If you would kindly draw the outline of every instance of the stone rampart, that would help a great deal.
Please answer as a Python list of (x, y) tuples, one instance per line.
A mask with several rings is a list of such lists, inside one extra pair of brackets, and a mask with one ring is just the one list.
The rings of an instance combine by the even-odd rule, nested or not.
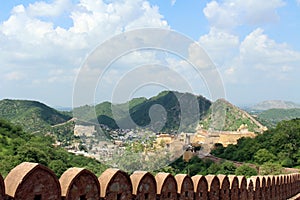
[(98, 177), (88, 170), (81, 168), (70, 168), (58, 179), (51, 169), (37, 163), (33, 163), (25, 162), (13, 168), (4, 180), (0, 174), (0, 200), (100, 200), (203, 200), (217, 200), (222, 199), (227, 200), (242, 199), (244, 200), (249, 199), (253, 200), (260, 199), (284, 200), (289, 198), (296, 199), (300, 198), (292, 198), (300, 193), (300, 174), (297, 173), (272, 176), (255, 176), (247, 179), (243, 176), (225, 175), (206, 175), (208, 176), (196, 175), (192, 177), (185, 174), (179, 174), (175, 176), (168, 173), (161, 172), (154, 175), (148, 172), (142, 171), (137, 171), (130, 175), (119, 169), (108, 169)]

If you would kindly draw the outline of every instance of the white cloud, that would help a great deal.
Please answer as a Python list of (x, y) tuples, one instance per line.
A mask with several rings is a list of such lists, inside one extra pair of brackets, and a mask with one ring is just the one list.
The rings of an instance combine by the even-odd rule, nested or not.
[(236, 14), (237, 15), (236, 11), (231, 8), (233, 6), (229, 4), (221, 5), (217, 2), (215, 1), (211, 1), (213, 2), (208, 3), (206, 7), (203, 11), (206, 17), (212, 26), (221, 29), (226, 29), (231, 28), (236, 26), (238, 22), (235, 19), (237, 18)]
[(31, 4), (27, 7), (20, 5), (14, 8), (10, 17), (0, 25), (0, 36), (1, 47), (0, 54), (5, 55), (5, 59), (19, 64), (20, 58), (23, 64), (25, 60), (31, 65), (36, 65), (38, 60), (49, 65), (52, 63), (56, 68), (59, 60), (60, 65), (71, 65), (75, 67), (83, 61), (78, 58), (84, 58), (85, 54), (92, 49), (98, 44), (108, 38), (127, 29), (147, 26), (156, 27), (167, 27), (167, 23), (163, 20), (156, 7), (150, 6), (148, 2), (142, 0), (128, 1), (115, 1), (112, 3), (105, 3), (101, 0), (94, 1), (82, 0), (77, 4), (72, 6), (73, 10), (70, 13), (74, 25), (68, 29), (60, 27), (55, 27), (53, 23), (44, 21), (33, 16), (40, 16), (39, 11), (47, 10), (51, 12), (56, 9), (63, 8), (69, 1), (57, 1), (50, 4), (43, 2)]
[(300, 52), (293, 50), (287, 43), (279, 43), (269, 37), (262, 28), (257, 28), (250, 33), (240, 42), (238, 36), (229, 33), (223, 30), (220, 30), (212, 27), (209, 33), (200, 37), (199, 43), (207, 50), (208, 54), (221, 70), (226, 83), (249, 83), (253, 84), (259, 81), (287, 80), (291, 81), (296, 78), (295, 74), (299, 73), (298, 63), (300, 63)]
[(74, 25), (68, 29), (60, 27), (55, 27), (53, 23), (44, 21), (33, 16), (39, 15), (38, 10), (52, 10), (52, 8), (61, 7), (69, 2), (67, 1), (55, 1), (51, 4), (41, 2), (30, 4), (28, 8), (21, 5), (14, 8), (10, 17), (0, 25), (0, 35), (3, 34), (2, 40), (0, 40), (2, 49), (0, 53), (11, 52), (13, 56), (17, 50), (21, 56), (30, 58), (35, 63), (36, 59), (42, 59), (48, 63), (56, 63), (55, 57), (60, 58), (64, 57), (64, 60), (74, 60), (80, 53), (83, 58), (82, 53), (88, 51), (101, 42), (110, 37), (125, 30), (140, 27), (168, 27), (166, 22), (159, 13), (157, 7), (153, 7), (146, 1), (141, 0), (129, 1), (115, 1), (112, 3), (106, 3), (101, 0), (94, 1), (86, 0), (82, 0), (77, 4), (72, 6), (70, 13)]
[[(126, 1), (114, 1), (114, 3), (106, 4), (101, 0), (95, 1), (81, 0), (81, 3), (77, 5), (77, 9), (72, 12), (71, 15), (74, 25), (70, 30), (76, 33), (89, 32), (97, 32), (97, 34), (104, 33), (107, 38), (112, 35), (129, 29), (141, 27), (167, 27), (167, 22), (163, 20), (163, 16), (159, 14), (158, 8), (150, 5), (147, 1), (142, 0)], [(111, 33), (107, 36), (105, 33)]]
[[(6, 21), (0, 22), (0, 58), (1, 56), (0, 65), (5, 67), (0, 70), (1, 74), (7, 74), (6, 78), (12, 80), (19, 80), (23, 77), (13, 71), (26, 71), (26, 78), (28, 84), (39, 83), (47, 81), (53, 84), (66, 80), (72, 84), (76, 74), (70, 72), (79, 68), (87, 54), (99, 44), (114, 35), (130, 29), (148, 27), (158, 27), (169, 28), (167, 23), (159, 12), (157, 7), (150, 5), (148, 1), (144, 0), (119, 0), (115, 1), (95, 0), (81, 0), (77, 3), (73, 3), (69, 0), (54, 0), (53, 2), (41, 1), (34, 3), (28, 5), (30, 6), (19, 5), (13, 8), (9, 17)], [(71, 23), (70, 27), (61, 27), (56, 25), (55, 20), (59, 20), (62, 15), (64, 21), (66, 16), (70, 16)], [(62, 70), (64, 74), (59, 74), (51, 70)], [(73, 90), (70, 87), (65, 89)], [(32, 90), (28, 93), (31, 93), (36, 90)], [(72, 97), (64, 97), (69, 99)], [(4, 96), (5, 91), (2, 91)]]
[(271, 39), (265, 34), (263, 29), (258, 28), (249, 34), (244, 40), (241, 44), (240, 49), (240, 57), (245, 63), (259, 65), (261, 62), (265, 68), (269, 67), (273, 69), (274, 67), (279, 65), (281, 67), (287, 64), (294, 65), (300, 61), (300, 53), (293, 50), (285, 43), (280, 44)]
[(70, 0), (54, 0), (53, 3), (47, 3), (43, 1), (36, 2), (32, 4), (29, 4), (29, 5), (28, 9), (27, 9), (30, 16), (43, 16), (56, 17), (60, 15), (65, 11), (68, 10), (71, 5), (71, 4)]
[(284, 2), (281, 0), (272, 0), (268, 1), (254, 0), (225, 0), (220, 3), (216, 1), (212, 1), (207, 4), (203, 11), (206, 17), (212, 26), (221, 29), (229, 30), (237, 26), (247, 24), (254, 25), (272, 22), (278, 20), (278, 16), (276, 10), (284, 5)]
[(263, 29), (258, 28), (245, 37), (245, 38), (241, 43), (239, 49), (239, 53), (237, 53), (235, 57), (233, 57), (225, 70), (224, 69), (226, 81), (231, 82), (250, 82), (254, 83), (264, 81), (268, 82), (276, 80), (287, 80), (291, 81), (296, 78), (295, 74), (299, 73), (298, 64), (300, 61), (300, 53), (294, 50), (285, 43), (278, 43), (270, 38), (265, 34)]
[(210, 57), (211, 57), (212, 61), (219, 65), (220, 66), (222, 65), (229, 60), (235, 55), (240, 43), (239, 40), (238, 36), (229, 33), (212, 27), (209, 33), (200, 37), (199, 42), (207, 52)]
[(239, 26), (246, 26), (250, 28), (253, 26), (258, 27), (262, 25), (274, 22), (278, 20), (277, 10), (286, 4), (281, 0), (262, 1), (258, 0), (226, 0), (222, 1), (212, 1), (207, 4), (203, 11), (210, 24), (210, 32), (200, 37), (199, 42), (207, 51), (215, 63), (222, 67), (225, 81), (235, 83), (240, 82), (245, 82), (262, 81), (266, 78), (284, 80), (288, 77), (293, 78), (298, 64), (300, 61), (300, 52), (295, 51), (285, 43), (279, 43), (269, 37), (262, 28), (256, 28), (243, 39), (234, 34)]

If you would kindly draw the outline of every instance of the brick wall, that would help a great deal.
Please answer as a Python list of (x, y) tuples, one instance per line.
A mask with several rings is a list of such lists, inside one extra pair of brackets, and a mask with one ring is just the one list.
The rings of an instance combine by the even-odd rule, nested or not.
[(168, 173), (159, 173), (155, 176), (148, 172), (140, 171), (134, 172), (131, 176), (119, 169), (108, 169), (97, 178), (94, 174), (85, 169), (79, 168), (70, 168), (63, 174), (59, 181), (51, 170), (44, 166), (36, 163), (31, 163), (25, 162), (15, 167), (7, 176), (4, 180), (0, 174), (0, 200), (11, 200), (15, 199), (26, 200), (106, 200), (177, 200), (194, 199), (198, 200), (205, 199), (209, 200), (230, 199), (272, 199), (276, 200), (287, 199), (300, 193), (300, 174), (289, 174), (274, 176), (255, 176), (247, 179), (242, 176), (208, 175), (206, 176), (198, 175), (191, 177), (184, 174), (180, 174), (173, 176)]

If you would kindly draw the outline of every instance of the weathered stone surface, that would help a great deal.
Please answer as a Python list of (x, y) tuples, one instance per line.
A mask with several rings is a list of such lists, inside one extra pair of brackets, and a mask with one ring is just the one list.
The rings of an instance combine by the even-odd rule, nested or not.
[(299, 199), (300, 185), (300, 174), (289, 174), (273, 176), (254, 176), (247, 179), (243, 176), (225, 175), (206, 175), (208, 176), (196, 175), (191, 178), (185, 174), (178, 174), (175, 177), (168, 173), (158, 173), (155, 177), (147, 171), (136, 171), (129, 178), (128, 174), (118, 169), (108, 169), (98, 178), (91, 172), (82, 168), (70, 168), (62, 175), (59, 181), (56, 176), (51, 170), (44, 166), (36, 163), (31, 163), (25, 162), (14, 168), (7, 176), (4, 181), (0, 174), (0, 200), (178, 200), (217, 200), (221, 199), (240, 200), (250, 200), (263, 199), (274, 200)]
[(177, 193), (179, 194), (179, 200), (193, 200), (194, 198), (194, 188), (192, 179), (188, 175), (184, 174), (177, 174), (175, 177), (177, 183), (178, 189)]
[(217, 176), (213, 175), (206, 175), (205, 177), (207, 181), (208, 185), (209, 199), (212, 200), (219, 200), (220, 198), (220, 182)]
[(155, 200), (156, 198), (157, 189), (156, 186), (156, 182), (154, 176), (148, 172), (142, 171), (135, 171), (130, 177), (132, 184), (133, 190), (133, 194), (136, 200), (151, 200), (151, 199)]
[(200, 175), (196, 175), (192, 177), (192, 179), (194, 186), (195, 200), (207, 200), (208, 198), (208, 184), (206, 179), (205, 176)]
[(82, 199), (99, 199), (100, 195), (100, 186), (99, 182), (97, 178), (93, 173), (86, 169), (80, 168), (71, 168), (64, 172), (59, 180), (61, 185), (62, 197), (67, 200)]
[(220, 190), (219, 199), (222, 200), (230, 200), (230, 183), (228, 177), (225, 175), (220, 174), (216, 176), (218, 177), (220, 184)]
[(100, 183), (100, 186), (101, 190), (100, 195), (101, 197), (106, 199), (107, 200), (117, 200), (115, 199), (122, 200), (128, 200), (132, 198), (132, 187), (130, 177), (123, 171), (118, 169), (114, 169), (110, 168), (103, 172), (99, 178), (98, 179)]
[(253, 184), (254, 195), (254, 199), (261, 199), (261, 191), (260, 184), (260, 180), (258, 176), (253, 176), (249, 178), (252, 180)]
[(160, 200), (177, 200), (177, 184), (175, 178), (169, 173), (160, 172), (155, 176), (157, 187), (157, 195), (158, 195)]
[(246, 200), (248, 198), (247, 185), (247, 179), (243, 176), (237, 176), (238, 180), (238, 184), (239, 192), (238, 199), (244, 199)]
[(51, 170), (44, 166), (39, 164), (35, 163), (24, 162), (19, 165), (10, 171), (10, 172), (5, 179), (6, 194), (15, 200), (34, 199), (53, 200), (57, 200), (61, 199), (61, 190), (59, 182), (55, 174)]
[(247, 189), (248, 193), (247, 198), (249, 200), (254, 200), (255, 199), (255, 195), (253, 181), (251, 179), (247, 179)]

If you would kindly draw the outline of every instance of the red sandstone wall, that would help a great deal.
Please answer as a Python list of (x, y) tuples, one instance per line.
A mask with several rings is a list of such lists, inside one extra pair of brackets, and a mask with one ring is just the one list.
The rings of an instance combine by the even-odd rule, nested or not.
[[(300, 193), (300, 174), (285, 174), (287, 175), (269, 176), (259, 176), (246, 179), (242, 177), (237, 178), (224, 176), (195, 176), (190, 179), (187, 175), (188, 180), (175, 179), (172, 175), (168, 175), (161, 184), (161, 194), (157, 195), (158, 199), (207, 199), (207, 195), (212, 199), (238, 199), (287, 199)], [(137, 183), (132, 184), (128, 174), (114, 170), (114, 174), (109, 175), (107, 179), (101, 180), (101, 184), (95, 183), (98, 187), (102, 187), (103, 192), (98, 200), (105, 200), (112, 199), (110, 195), (114, 194), (113, 200), (125, 199), (128, 200), (136, 200), (140, 199), (157, 200), (153, 195), (147, 195), (151, 189), (156, 190), (152, 182), (158, 184), (153, 177), (149, 173), (149, 182), (144, 178), (137, 179), (140, 181), (144, 181), (141, 184)], [(5, 199), (23, 199), (20, 194), (25, 195), (22, 197), (30, 197), (30, 200), (34, 200), (34, 197), (31, 198), (29, 193), (38, 190), (44, 193), (40, 194), (44, 197), (54, 188), (69, 187), (65, 185), (61, 186), (59, 182), (53, 182), (51, 179), (51, 175), (52, 171), (49, 168), (49, 175), (47, 171), (41, 171), (44, 173), (42, 177), (39, 169), (35, 173), (29, 172), (26, 175), (26, 183), (19, 183), (21, 188), (16, 189), (19, 193), (15, 197), (6, 195), (3, 199), (3, 193), (8, 186), (4, 184), (0, 184), (0, 200)], [(87, 180), (83, 181), (75, 181), (68, 183), (73, 185), (72, 189), (80, 191), (88, 186), (82, 182), (92, 183), (92, 181)], [(135, 194), (130, 195), (133, 191), (131, 185), (138, 185), (137, 190), (143, 187), (143, 190), (148, 191), (141, 196)], [(115, 183), (116, 181), (121, 191), (113, 191)], [(13, 180), (5, 180), (5, 183), (9, 183), (14, 182), (14, 177), (7, 177), (6, 178)], [(90, 179), (95, 181), (95, 177), (83, 176), (80, 178)], [(87, 199), (89, 197), (81, 194), (80, 199)], [(177, 185), (182, 186), (182, 190), (177, 191)], [(60, 200), (64, 198), (61, 197), (55, 197), (54, 199)], [(233, 190), (236, 195), (232, 195), (231, 190)], [(193, 184), (189, 183), (192, 179)], [(101, 186), (106, 185), (105, 189)], [(128, 191), (123, 188), (129, 188)], [(231, 183), (231, 181), (235, 181), (235, 183)], [(213, 191), (213, 195), (209, 193)], [(135, 193), (140, 192), (135, 190)], [(178, 195), (175, 198), (174, 194)], [(1, 174), (0, 176), (0, 183), (1, 181)], [(189, 193), (193, 190), (192, 194)], [(52, 184), (58, 184), (55, 186)], [(230, 195), (227, 194), (228, 191)]]

